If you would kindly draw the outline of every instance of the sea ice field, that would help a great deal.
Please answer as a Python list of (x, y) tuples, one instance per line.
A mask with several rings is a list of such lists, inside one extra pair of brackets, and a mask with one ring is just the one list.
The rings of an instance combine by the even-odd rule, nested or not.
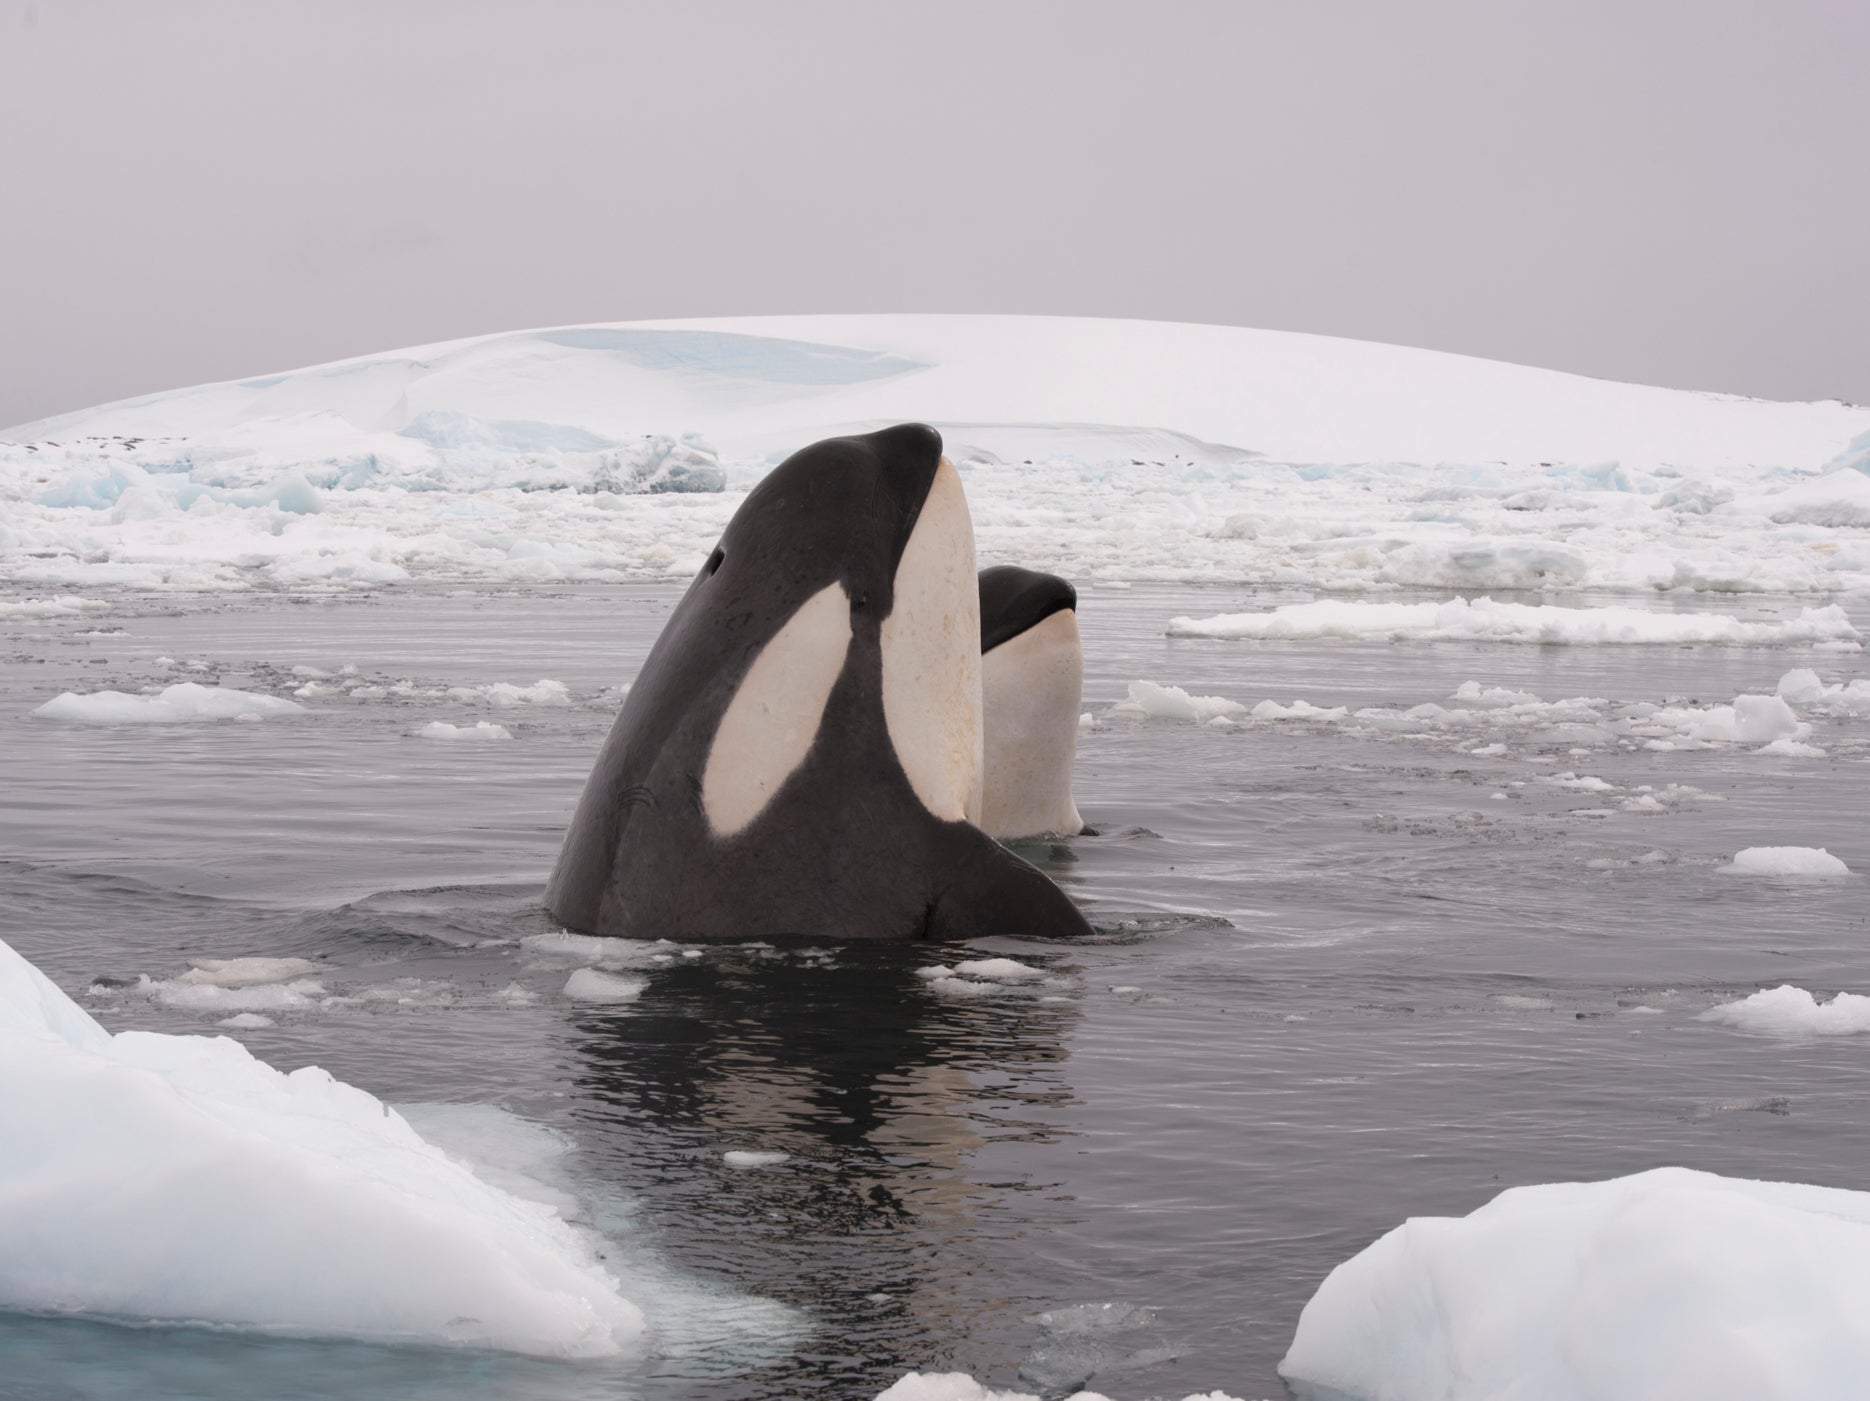
[[(9, 1395), (36, 1398), (595, 1397), (974, 1401), (989, 1395), (1410, 1400), (1519, 1385), (1528, 1399), (1832, 1397), (1868, 1364), (1864, 1075), (1870, 1068), (1870, 410), (1689, 395), (1312, 336), (1028, 318), (796, 318), (523, 332), (159, 396), (0, 433), (0, 1079), (0, 1191), (0, 1344)], [(1050, 567), (1076, 580), (1087, 670), (1075, 789), (1091, 833), (1017, 845), (1085, 906), (1095, 940), (879, 946), (621, 944), (566, 935), (539, 908), (569, 812), (622, 697), (696, 563), (764, 467), (814, 436), (908, 417), (937, 422), (966, 481), (982, 560)]]
[[(1273, 1396), (1300, 1310), (1330, 1270), (1409, 1217), (1466, 1214), (1509, 1186), (1613, 1177), (1659, 1166), (1860, 1189), (1870, 1129), (1856, 1109), (1870, 1053), (1865, 899), (1870, 721), (1861, 655), (1804, 646), (1525, 646), (1490, 642), (1224, 641), (1166, 636), (1168, 619), (1277, 605), (1259, 589), (1146, 585), (1081, 594), (1088, 669), (1077, 795), (1095, 834), (1025, 848), (1090, 909), (1100, 940), (1075, 946), (603, 948), (560, 936), (536, 908), (567, 815), (616, 702), (678, 590), (632, 584), (402, 589), (316, 598), (112, 595), (109, 610), (5, 623), (0, 706), (11, 797), (0, 817), (5, 938), (108, 1028), (231, 1036), (276, 1068), (315, 1065), (397, 1107), (445, 1146), (531, 1179), (589, 1231), (663, 1350), (581, 1362), (0, 1314), (0, 1345), (25, 1396), (874, 1396), (905, 1372), (958, 1372), (1036, 1394)], [(178, 684), (296, 699), (293, 712), (185, 722), (34, 714), (60, 695), (171, 693)], [(1760, 735), (1678, 743), (1744, 695), (1780, 695), (1812, 754), (1774, 752)], [(171, 1227), (180, 1256), (206, 1268), (250, 1227), (233, 1203)], [(1741, 851), (1823, 849), (1848, 871), (1735, 870)], [(1137, 704), (1154, 687), (1239, 710), (1208, 716)], [(281, 1251), (291, 1270), (357, 1271), (358, 1263)], [(1749, 599), (1761, 622), (1793, 603)]]

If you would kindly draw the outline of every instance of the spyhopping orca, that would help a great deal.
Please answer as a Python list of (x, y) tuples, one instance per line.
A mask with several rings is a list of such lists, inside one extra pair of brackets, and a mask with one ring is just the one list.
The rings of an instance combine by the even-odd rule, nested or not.
[(971, 524), (960, 480), (933, 428), (907, 425), (813, 444), (788, 458), (749, 493), (652, 648), (588, 779), (545, 896), (549, 912), (571, 929), (598, 935), (695, 940), (798, 936), (827, 939), (957, 939), (992, 934), (1053, 936), (1089, 934), (1085, 917), (1051, 881), (980, 830), (983, 738), (979, 609)]
[(1083, 661), (1075, 613), (1076, 590), (1063, 578), (1010, 565), (984, 569), (979, 576), (984, 727), (984, 799), (980, 825), (992, 837), (1007, 839), (1047, 834), (1076, 835), (1085, 829), (1070, 789), (1082, 694)]

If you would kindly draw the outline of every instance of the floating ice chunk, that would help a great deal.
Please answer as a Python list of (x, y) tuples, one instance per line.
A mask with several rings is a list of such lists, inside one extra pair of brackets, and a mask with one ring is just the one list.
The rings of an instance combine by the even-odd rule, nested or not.
[(242, 1012), (219, 1020), (217, 1024), (238, 1029), (257, 1029), (275, 1026), (274, 1020), (262, 1014), (253, 1012)]
[(1218, 717), (1226, 717), (1246, 713), (1247, 706), (1222, 697), (1192, 696), (1181, 687), (1165, 686), (1142, 680), (1129, 682), (1127, 700), (1114, 708), (1123, 713), (1139, 714), (1149, 717), (1204, 723)]
[(635, 1001), (647, 987), (647, 981), (641, 978), (605, 972), (595, 968), (580, 968), (571, 973), (563, 989), (564, 996), (577, 1001), (602, 1004), (620, 1004)]
[[(912, 1373), (902, 1377), (876, 1397), (874, 1401), (1042, 1401), (1036, 1394), (988, 1388), (966, 1373)], [(1237, 1397), (1216, 1390), (1186, 1396), (1182, 1401), (1240, 1401)], [(1110, 1401), (1102, 1393), (1078, 1390), (1065, 1401)]]
[(1453, 693), (1452, 698), (1466, 705), (1486, 709), (1499, 709), (1517, 706), (1541, 704), (1541, 698), (1534, 693), (1502, 687), (1482, 687), (1478, 682), (1471, 680), (1464, 683)]
[(63, 596), (46, 599), (0, 599), (0, 619), (38, 619), (76, 615), (81, 613), (107, 610), (110, 606), (108, 602), (72, 596)]
[(1822, 748), (1788, 738), (1778, 738), (1765, 745), (1756, 752), (1763, 755), (1804, 758), (1824, 758), (1827, 752)]
[(1544, 782), (1575, 791), (1594, 792), (1606, 792), (1615, 791), (1615, 786), (1602, 778), (1588, 775), (1580, 776), (1570, 771), (1563, 772), (1543, 778)]
[(1819, 1003), (1811, 992), (1788, 984), (1760, 991), (1741, 1000), (1716, 1006), (1701, 1014), (1702, 1020), (1726, 1023), (1743, 1029), (1785, 1036), (1843, 1035), (1870, 1032), (1870, 997), (1842, 992), (1828, 1003)]
[(1786, 672), (1777, 683), (1777, 694), (1784, 700), (1795, 705), (1841, 705), (1847, 708), (1855, 708), (1860, 705), (1870, 706), (1870, 679), (1856, 679), (1846, 684), (1827, 684), (1811, 669), (1800, 668)]
[(35, 1312), (226, 1325), (285, 1335), (496, 1348), (549, 1357), (611, 1356), (636, 1344), (643, 1319), (584, 1241), (553, 1209), (500, 1191), (430, 1145), (383, 1103), (312, 1066), (282, 1075), (230, 1038), (107, 1032), (13, 950), (0, 942), (0, 1196), (33, 1208), (0, 1213), (0, 1307)]
[(1301, 699), (1295, 699), (1290, 706), (1283, 706), (1269, 699), (1254, 705), (1249, 713), (1253, 720), (1273, 720), (1310, 719), (1329, 721), (1343, 720), (1348, 714), (1347, 707), (1320, 707)]
[(1169, 624), (1168, 635), (1230, 639), (1282, 639), (1341, 638), (1433, 641), (1462, 640), (1575, 645), (1622, 645), (1710, 643), (1737, 645), (1793, 645), (1831, 640), (1857, 640), (1861, 635), (1840, 605), (1802, 609), (1798, 617), (1778, 622), (1746, 622), (1725, 614), (1652, 612), (1625, 606), (1577, 608), (1497, 602), (1485, 596), (1471, 600), (1458, 597), (1442, 603), (1380, 603), (1332, 600), (1282, 606), (1269, 612), (1226, 614), (1202, 619), (1175, 617)]
[(1792, 704), (1807, 705), (1816, 703), (1824, 699), (1828, 689), (1815, 671), (1807, 668), (1798, 668), (1785, 672), (1777, 683), (1776, 692), (1782, 699)]
[(1870, 1250), (1870, 1194), (1841, 1189), (1725, 1178), (1680, 1168), (1662, 1168), (1614, 1180), (1511, 1188), (1465, 1218), (1413, 1218), (1332, 1271), (1305, 1307), (1280, 1371), (1289, 1381), (1368, 1401), (1584, 1401), (1612, 1396), (1624, 1401), (1798, 1401), (1855, 1395), (1870, 1364), (1870, 1273), (1859, 1264)]
[(151, 697), (108, 690), (84, 694), (66, 692), (36, 708), (31, 714), (45, 718), (91, 724), (162, 724), (224, 719), (256, 718), (303, 713), (306, 708), (293, 701), (259, 693), (180, 682)]
[(327, 994), (324, 985), (316, 980), (300, 979), (285, 983), (271, 982), (251, 985), (240, 983), (229, 985), (189, 981), (189, 975), (173, 980), (156, 980), (140, 975), (135, 990), (161, 1005), (187, 1010), (215, 1013), (255, 1011), (305, 1010), (320, 1007)]
[(1006, 957), (961, 961), (955, 965), (954, 972), (961, 976), (993, 981), (1015, 982), (1045, 977), (1045, 970)]
[(226, 988), (238, 988), (261, 984), (286, 982), (320, 970), (320, 965), (309, 960), (293, 957), (241, 957), (226, 959), (190, 959), (191, 968), (177, 979), (183, 983), (210, 985)]
[(562, 966), (569, 964), (590, 964), (613, 967), (639, 967), (648, 965), (657, 956), (666, 954), (675, 946), (665, 940), (652, 941), (583, 935), (561, 930), (550, 933), (522, 937), (519, 945), (530, 955), (548, 960)]
[(1002, 985), (991, 981), (969, 979), (951, 975), (930, 977), (927, 981), (930, 990), (944, 996), (966, 999), (989, 996), (999, 991)]
[(1732, 863), (1719, 869), (1732, 873), (1786, 877), (1835, 878), (1850, 875), (1847, 864), (1824, 849), (1801, 847), (1757, 847), (1740, 850), (1734, 857)]
[(482, 721), (466, 726), (457, 726), (447, 722), (434, 721), (414, 732), (415, 737), (431, 740), (485, 742), (510, 740), (513, 736), (505, 727), (488, 721)]
[(790, 1161), (791, 1154), (777, 1151), (731, 1150), (722, 1154), (723, 1161), (730, 1166), (740, 1168), (755, 1168), (779, 1165)]
[(1085, 712), (1080, 715), (1078, 722), (1079, 731), (1090, 731), (1096, 729), (1098, 724), (1097, 718), (1093, 713)]
[(464, 701), (483, 701), (502, 708), (530, 705), (565, 706), (572, 702), (568, 687), (562, 682), (550, 679), (542, 679), (528, 687), (503, 682), (471, 687), (453, 687), (446, 692), (449, 698)]

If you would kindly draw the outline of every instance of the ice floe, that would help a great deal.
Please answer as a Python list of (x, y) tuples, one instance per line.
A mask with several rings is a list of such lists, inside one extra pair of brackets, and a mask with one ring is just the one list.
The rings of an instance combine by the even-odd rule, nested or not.
[[(425, 1141), (401, 1116), (371, 1095), (312, 1066), (281, 1074), (228, 1038), (107, 1031), (11, 948), (0, 942), (0, 1193), (13, 1207), (0, 1213), (0, 1308), (142, 1322), (206, 1323), (284, 1335), (495, 1348), (564, 1359), (612, 1356), (641, 1346), (644, 1319), (586, 1240), (552, 1206), (501, 1190)], [(197, 982), (197, 993), (242, 992)]]
[(1046, 969), (1008, 958), (1000, 957), (959, 961), (952, 966), (943, 964), (924, 966), (916, 970), (916, 976), (924, 981), (932, 991), (944, 996), (963, 999), (988, 997), (1000, 992), (1036, 986), (1041, 983), (1064, 986), (1069, 980), (1052, 976)]
[(1828, 1002), (1820, 1003), (1810, 991), (1788, 984), (1760, 991), (1738, 1001), (1722, 1004), (1700, 1014), (1703, 1020), (1720, 1022), (1746, 1030), (1790, 1037), (1846, 1035), (1870, 1032), (1870, 996), (1841, 992)]
[(104, 611), (110, 606), (107, 601), (68, 596), (46, 599), (25, 598), (15, 599), (0, 599), (0, 620), (43, 619), (75, 616), (82, 613)]
[(503, 741), (512, 739), (511, 732), (503, 726), (487, 721), (480, 721), (470, 725), (458, 726), (448, 722), (437, 721), (431, 722), (414, 732), (416, 737), (432, 740), (478, 742)]
[(723, 1161), (729, 1166), (739, 1168), (756, 1168), (781, 1165), (790, 1161), (790, 1154), (781, 1151), (761, 1150), (729, 1150), (722, 1154)]
[(592, 967), (575, 969), (569, 976), (563, 988), (563, 995), (575, 1001), (598, 1004), (621, 1004), (635, 1001), (648, 986), (644, 978), (608, 972)]
[(186, 682), (174, 684), (153, 695), (138, 695), (110, 690), (84, 694), (65, 692), (30, 712), (42, 718), (88, 724), (171, 724), (224, 719), (253, 720), (303, 713), (306, 708), (294, 701), (269, 695), (229, 688)]
[[(874, 1401), (1042, 1401), (1036, 1393), (990, 1388), (965, 1373), (912, 1373), (901, 1378), (876, 1397)], [(1182, 1401), (1238, 1401), (1240, 1399), (1216, 1390), (1186, 1396)], [(1112, 1401), (1102, 1393), (1077, 1390), (1064, 1401)]]
[[(1443, 701), (1426, 701), (1410, 706), (1326, 707), (1301, 698), (1285, 703), (1267, 698), (1251, 705), (1225, 697), (1195, 696), (1181, 688), (1136, 680), (1106, 714), (1132, 718), (1166, 718), (1215, 726), (1301, 722), (1374, 737), (1394, 736), (1412, 740), (1431, 739), (1460, 746), (1475, 757), (1497, 757), (1537, 748), (1565, 748), (1577, 753), (1612, 746), (1661, 752), (1746, 746), (1776, 757), (1823, 758), (1826, 750), (1808, 743), (1814, 729), (1780, 694), (1742, 694), (1729, 703), (1702, 706), (1678, 702), (1614, 701), (1604, 697), (1573, 697), (1547, 702), (1532, 692), (1465, 682)], [(1584, 791), (1610, 792), (1614, 786), (1603, 779), (1573, 776), (1565, 785)]]
[(1222, 697), (1194, 696), (1180, 687), (1162, 685), (1144, 680), (1129, 682), (1127, 700), (1112, 707), (1112, 713), (1147, 717), (1199, 722), (1203, 723), (1247, 713), (1247, 706)]
[(1783, 877), (1829, 879), (1850, 875), (1850, 869), (1844, 861), (1832, 855), (1826, 849), (1790, 846), (1747, 848), (1737, 852), (1730, 864), (1722, 869), (1736, 874)]
[(1678, 1401), (1807, 1401), (1858, 1395), (1870, 1360), (1870, 1193), (1807, 1185), (1732, 1179), (1676, 1167), (1606, 1181), (1511, 1188), (1464, 1218), (1413, 1218), (1333, 1270), (1305, 1307), (1280, 1370), (1301, 1396), (1321, 1394), (1367, 1401), (1558, 1401)]
[(1481, 641), (1551, 645), (1656, 645), (1707, 644), (1789, 646), (1827, 642), (1856, 643), (1861, 635), (1841, 606), (1803, 607), (1795, 619), (1751, 623), (1727, 614), (1662, 612), (1625, 606), (1574, 607), (1499, 602), (1487, 597), (1455, 598), (1443, 602), (1403, 603), (1332, 600), (1286, 605), (1264, 612), (1224, 614), (1202, 619), (1176, 616), (1168, 625), (1169, 636), (1276, 640), (1334, 638), (1366, 640)]

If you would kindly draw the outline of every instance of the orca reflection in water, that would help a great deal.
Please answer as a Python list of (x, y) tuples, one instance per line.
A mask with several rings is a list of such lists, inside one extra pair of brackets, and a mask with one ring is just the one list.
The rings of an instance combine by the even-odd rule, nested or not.
[(1053, 575), (1004, 564), (983, 570), (979, 576), (984, 727), (984, 799), (980, 825), (992, 837), (1011, 840), (1043, 834), (1078, 835), (1085, 826), (1072, 797), (1071, 782), (1082, 695), (1083, 660), (1075, 612), (1076, 591), (1068, 581)]
[(779, 934), (838, 939), (966, 938), (989, 934), (1088, 935), (1086, 919), (1053, 883), (981, 831), (982, 715), (978, 599), (972, 531), (960, 480), (933, 428), (910, 425), (817, 443), (789, 457), (750, 492), (648, 655), (585, 787), (545, 897), (548, 910), (569, 928), (602, 936), (739, 940)]

